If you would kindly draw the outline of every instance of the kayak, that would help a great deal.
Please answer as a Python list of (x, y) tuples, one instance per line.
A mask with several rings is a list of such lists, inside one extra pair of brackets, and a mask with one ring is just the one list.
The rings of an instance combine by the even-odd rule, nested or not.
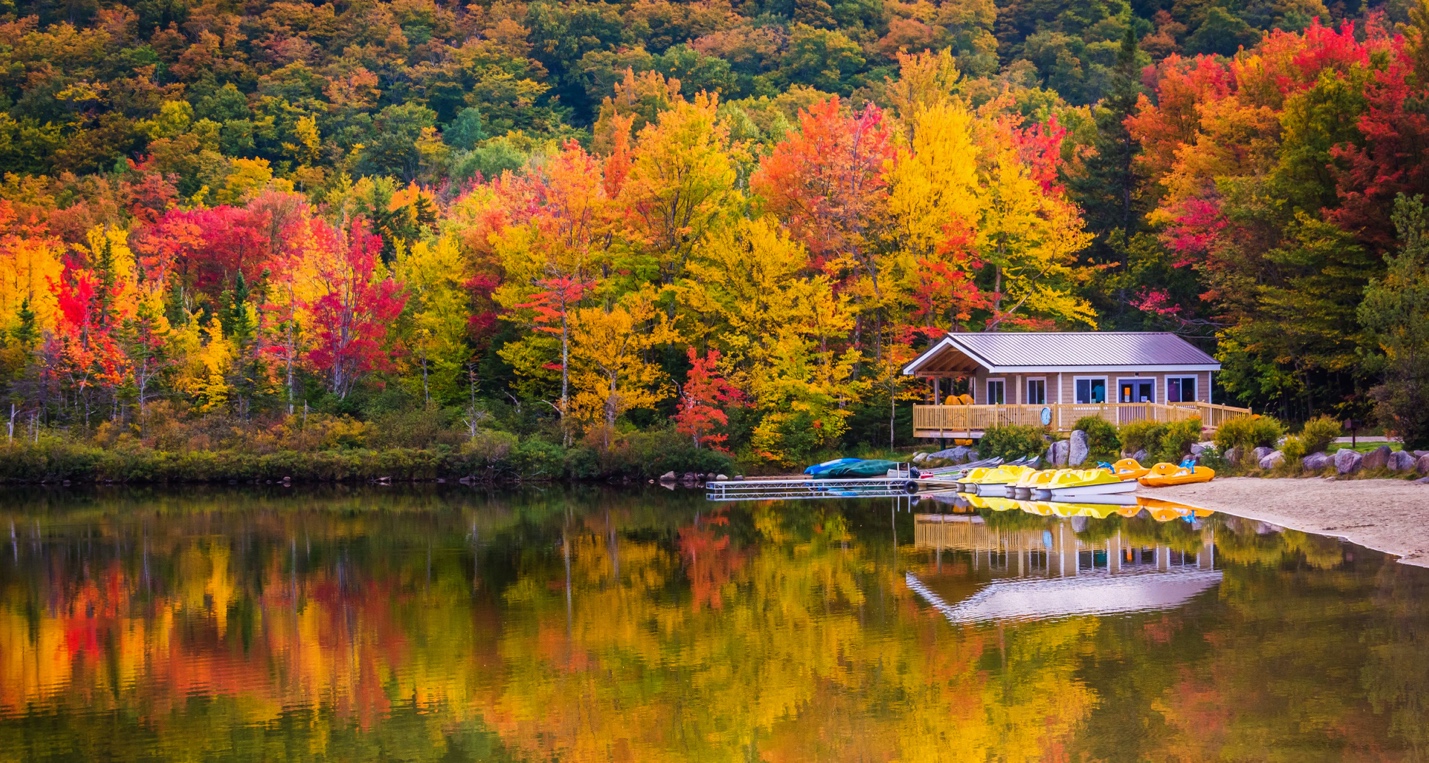
[(849, 466), (860, 462), (864, 459), (852, 458), (838, 458), (808, 467), (804, 470), (804, 474), (814, 476), (820, 476), (832, 469), (845, 466)]
[(1143, 476), (1139, 479), (1140, 484), (1149, 487), (1161, 487), (1208, 482), (1214, 478), (1215, 474), (1214, 470), (1208, 467), (1202, 466), (1185, 467), (1166, 463), (1159, 463), (1152, 467), (1147, 475)]
[(854, 459), (855, 462), (831, 466), (819, 474), (813, 475), (817, 478), (842, 479), (886, 477), (891, 470), (897, 470), (899, 464), (893, 461), (885, 460), (866, 460)]
[(1121, 480), (1136, 480), (1148, 474), (1150, 469), (1141, 465), (1135, 458), (1126, 458), (1118, 461), (1112, 465), (1111, 471)]

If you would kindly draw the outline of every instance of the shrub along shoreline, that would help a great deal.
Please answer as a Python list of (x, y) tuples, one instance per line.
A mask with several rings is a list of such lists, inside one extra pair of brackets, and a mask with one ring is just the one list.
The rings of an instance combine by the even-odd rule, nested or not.
[(629, 481), (650, 479), (666, 472), (733, 473), (734, 463), (730, 455), (710, 449), (698, 449), (689, 443), (653, 442), (643, 447), (603, 453), (581, 445), (567, 447), (534, 438), (521, 440), (511, 437), (454, 447), (441, 443), (429, 447), (345, 448), (260, 452), (226, 449), (163, 450), (144, 447), (107, 447), (45, 437), (36, 442), (0, 443), (0, 484), (37, 484), (70, 482), (156, 484), (247, 482), (314, 483), (461, 480), (492, 484), (568, 481)]

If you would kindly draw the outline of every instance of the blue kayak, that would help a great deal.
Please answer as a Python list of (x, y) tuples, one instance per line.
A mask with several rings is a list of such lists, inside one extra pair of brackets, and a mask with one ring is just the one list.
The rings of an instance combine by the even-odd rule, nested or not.
[(848, 466), (862, 462), (863, 459), (853, 458), (840, 458), (807, 467), (804, 471), (805, 475), (816, 476), (824, 476), (828, 472), (835, 469)]

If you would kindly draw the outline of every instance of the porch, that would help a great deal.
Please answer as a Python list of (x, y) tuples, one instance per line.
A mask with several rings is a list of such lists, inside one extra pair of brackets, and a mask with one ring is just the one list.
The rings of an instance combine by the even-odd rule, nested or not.
[(1212, 432), (1230, 419), (1252, 415), (1249, 409), (1202, 402), (1164, 403), (1144, 403), (1051, 404), (931, 405), (914, 404), (913, 409), (913, 429), (915, 438), (956, 439), (979, 439), (988, 427), (1012, 425), (1043, 426), (1046, 411), (1045, 425), (1054, 431), (1068, 432), (1080, 418), (1094, 416), (1117, 426), (1138, 422), (1169, 423), (1199, 418), (1205, 431)]

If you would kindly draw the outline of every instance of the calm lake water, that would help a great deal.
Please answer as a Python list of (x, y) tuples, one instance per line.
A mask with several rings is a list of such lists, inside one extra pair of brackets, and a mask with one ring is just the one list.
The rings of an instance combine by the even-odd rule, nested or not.
[(892, 500), (711, 505), (699, 493), (562, 491), (492, 496), (465, 490), (388, 489), (318, 492), (140, 491), (0, 493), (0, 760), (563, 760), (567, 761), (1406, 760), (1429, 754), (1429, 573), (1366, 549), (1223, 515), (1059, 518), (1018, 511), (961, 510), (927, 501), (895, 512)]

